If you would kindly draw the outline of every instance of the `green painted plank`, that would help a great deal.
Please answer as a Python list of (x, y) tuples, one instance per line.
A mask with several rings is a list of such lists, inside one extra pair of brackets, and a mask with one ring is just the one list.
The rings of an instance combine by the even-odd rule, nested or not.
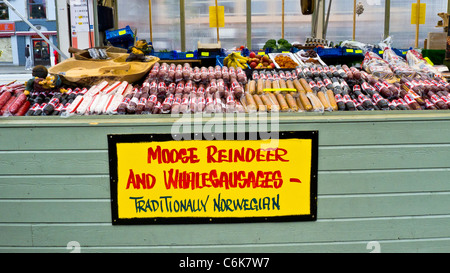
[[(252, 245), (257, 246), (267, 244), (287, 244), (304, 243), (311, 244), (325, 242), (343, 242), (391, 240), (400, 240), (450, 238), (450, 216), (437, 216), (435, 217), (404, 217), (365, 219), (338, 219), (325, 221), (309, 222), (251, 224), (185, 225), (135, 226), (113, 226), (105, 224), (85, 224), (33, 225), (33, 245), (38, 247), (59, 246), (66, 246), (69, 241), (78, 241), (81, 246), (131, 246), (189, 247), (202, 247), (224, 245)], [(450, 250), (449, 244), (446, 249)]]
[[(364, 146), (341, 146), (319, 147), (319, 170), (323, 171), (344, 170), (407, 169), (440, 168), (446, 168), (450, 167), (450, 163), (447, 158), (450, 153), (450, 144), (434, 145), (418, 145)], [(109, 174), (108, 157), (108, 150), (79, 150), (77, 151), (9, 151), (11, 152), (0, 151), (0, 175), (15, 175), (24, 174), (28, 175), (45, 174), (51, 175), (56, 174)]]
[[(318, 175), (318, 195), (341, 194), (353, 194), (398, 193), (431, 192), (450, 191), (450, 182), (448, 184), (450, 169), (423, 169), (358, 171), (321, 171)], [(24, 176), (19, 175), (15, 176), (0, 176), (0, 199), (86, 199), (90, 198), (97, 199), (101, 199), (110, 198), (110, 186), (109, 175), (42, 175)]]
[(57, 198), (64, 199), (72, 199), (76, 198), (81, 199), (92, 198), (97, 199), (106, 198), (110, 198), (110, 188), (109, 175), (42, 175), (24, 176), (18, 175), (16, 176), (0, 176), (0, 199), (53, 199)]
[(91, 199), (81, 200), (77, 199), (67, 200), (59, 200), (44, 199), (40, 200), (0, 200), (0, 223), (55, 223), (74, 222), (81, 223), (104, 222), (111, 222), (111, 207), (109, 199)]
[(348, 195), (326, 195), (318, 197), (318, 219), (365, 217), (379, 217), (405, 215), (413, 216), (416, 215), (450, 215), (450, 192), (439, 192), (435, 193), (420, 193), (400, 194)]
[[(89, 127), (48, 127), (26, 128), (16, 128), (0, 129), (0, 138), (5, 141), (0, 142), (0, 150), (9, 151), (35, 151), (43, 150), (47, 151), (52, 150), (74, 150), (107, 149), (107, 134), (147, 134), (160, 133), (164, 128), (164, 133), (170, 133), (170, 126), (164, 127), (159, 126), (153, 127), (149, 126), (129, 127)], [(58, 136), (58, 139), (56, 139), (50, 136)]]
[[(352, 145), (375, 145), (384, 144), (388, 145), (397, 144), (418, 144), (449, 143), (450, 139), (450, 121), (372, 121), (368, 121), (339, 123), (338, 122), (324, 123), (315, 123), (311, 124), (298, 122), (294, 122), (287, 124), (280, 124), (280, 131), (286, 131), (319, 130), (319, 146), (328, 146), (341, 145), (345, 146)], [(436, 128), (439, 128), (439, 134), (436, 133)]]
[[(79, 249), (80, 253), (371, 253), (374, 249), (369, 241), (359, 241), (357, 242), (331, 242), (307, 243), (258, 244), (235, 245), (177, 246), (139, 246), (107, 247), (86, 246), (80, 245)], [(378, 240), (380, 253), (449, 253), (450, 238), (438, 239), (397, 240)], [(0, 247), (0, 253), (71, 253), (74, 248), (60, 247)], [(209, 257), (205, 254), (205, 258)]]
[[(297, 130), (301, 131), (314, 130), (319, 130), (319, 142), (320, 146), (341, 145), (407, 144), (417, 144), (450, 143), (450, 120), (446, 121), (390, 122), (371, 121), (354, 123), (304, 123), (297, 121), (280, 125), (279, 130), (284, 131), (290, 131)], [(171, 133), (171, 125), (155, 126), (142, 125), (138, 126), (112, 126), (107, 124), (103, 126), (92, 126), (72, 127), (68, 126), (56, 127), (35, 127), (1, 128), (0, 138), (5, 141), (0, 142), (0, 150), (8, 151), (49, 150), (74, 150), (107, 149), (107, 142), (106, 135), (111, 134), (136, 134)], [(204, 131), (210, 131), (209, 127), (202, 127)], [(434, 132), (439, 127), (439, 133)]]
[(388, 169), (413, 169), (436, 168), (446, 168), (450, 167), (450, 161), (448, 161), (450, 150), (450, 144), (432, 144), (428, 145), (403, 145), (359, 146), (341, 146), (319, 147), (319, 170), (325, 171), (340, 170), (365, 170)]
[(32, 151), (28, 152), (24, 151), (14, 152), (16, 151), (6, 152), (0, 152), (0, 175), (28, 175), (45, 174), (49, 175), (58, 174), (65, 174), (69, 175), (74, 174), (105, 174), (109, 173), (108, 158), (108, 152), (105, 150), (79, 150), (77, 151)]
[(413, 169), (391, 170), (371, 170), (349, 171), (320, 171), (318, 174), (318, 195), (335, 194), (353, 194), (376, 193), (396, 193), (431, 192), (450, 191), (450, 185), (449, 181), (450, 173), (450, 167), (443, 169)]
[(27, 224), (0, 224), (0, 247), (5, 246), (32, 246), (32, 229), (31, 225)]
[[(382, 194), (340, 195), (318, 195), (318, 210), (317, 215), (318, 219), (330, 219), (364, 217), (390, 217), (401, 216), (428, 215), (450, 215), (450, 192), (441, 192), (437, 193)], [(48, 200), (44, 199), (40, 200), (0, 200), (0, 223), (65, 223), (69, 222), (90, 223), (94, 222), (111, 223), (111, 208), (109, 199), (90, 199), (82, 200), (78, 199), (68, 200)], [(283, 199), (279, 202), (283, 207)]]

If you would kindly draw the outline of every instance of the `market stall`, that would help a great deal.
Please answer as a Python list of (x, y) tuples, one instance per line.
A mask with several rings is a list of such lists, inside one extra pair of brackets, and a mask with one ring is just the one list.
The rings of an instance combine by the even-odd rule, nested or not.
[[(16, 83), (2, 87), (0, 102), (2, 116), (15, 115), (60, 115), (64, 116), (102, 114), (160, 114), (214, 113), (291, 112), (314, 112), (392, 110), (447, 110), (450, 105), (450, 85), (437, 69), (427, 63), (419, 52), (412, 50), (406, 51), (406, 59), (396, 54), (394, 50), (386, 47), (382, 56), (370, 51), (365, 53), (361, 68), (345, 65), (327, 65), (315, 51), (305, 51), (262, 54), (251, 52), (248, 57), (242, 56), (240, 52), (234, 52), (219, 60), (215, 66), (194, 66), (186, 62), (182, 64), (168, 63), (155, 58), (148, 62), (125, 62), (127, 54), (117, 53), (109, 53), (109, 60), (82, 60), (70, 59), (50, 69), (50, 76), (44, 75), (27, 87)], [(44, 111), (44, 107), (53, 109)]]
[[(76, 116), (65, 119), (58, 117), (9, 117), (1, 121), (0, 197), (1, 231), (9, 236), (1, 236), (2, 252), (69, 252), (76, 250), (85, 252), (371, 252), (374, 240), (380, 252), (448, 252), (449, 222), (448, 212), (449, 202), (448, 166), (450, 115), (444, 111), (367, 111), (361, 112), (309, 113), (301, 115), (290, 113), (279, 115), (280, 131), (319, 131), (318, 168), (317, 219), (312, 222), (288, 222), (197, 224), (169, 224), (132, 226), (112, 224), (108, 140), (108, 134), (171, 134), (172, 126), (178, 119), (163, 114), (150, 116), (138, 115), (118, 115), (113, 118), (106, 115)], [(245, 118), (245, 131), (251, 126), (251, 119)], [(211, 120), (204, 118), (202, 126)]]
[[(284, 39), (268, 41), (267, 48), (253, 51), (243, 48), (229, 52), (221, 49), (204, 53), (200, 49), (180, 59), (175, 51), (163, 57), (153, 52), (147, 54), (137, 45), (127, 53), (101, 48), (91, 48), (49, 69), (36, 66), (31, 79), (26, 84), (13, 82), (0, 88), (0, 233), (0, 251), (13, 252), (212, 252), (447, 252), (449, 248), (449, 214), (450, 84), (438, 69), (427, 62), (419, 51), (411, 49), (399, 52), (389, 47), (377, 50), (333, 48), (342, 60), (346, 53), (357, 54), (362, 64), (328, 62), (323, 47), (305, 49), (295, 48)], [(268, 140), (276, 140), (275, 146), (260, 148)]]

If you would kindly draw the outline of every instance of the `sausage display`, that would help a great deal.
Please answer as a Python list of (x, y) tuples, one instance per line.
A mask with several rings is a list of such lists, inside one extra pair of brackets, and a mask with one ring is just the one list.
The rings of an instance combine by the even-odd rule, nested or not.
[[(147, 74), (142, 80), (132, 83), (115, 79), (102, 80), (89, 86), (70, 86), (67, 90), (59, 89), (45, 90), (37, 86), (34, 90), (26, 91), (23, 83), (14, 82), (0, 87), (0, 116), (48, 116), (95, 115), (134, 115), (211, 113), (298, 112), (366, 111), (381, 110), (385, 111), (398, 110), (448, 110), (450, 106), (450, 83), (438, 73), (422, 72), (411, 73), (407, 76), (397, 73), (399, 68), (388, 64), (383, 64), (383, 60), (368, 54), (369, 59), (364, 61), (362, 67), (349, 65), (330, 65), (305, 62), (294, 68), (286, 69), (255, 69), (198, 63), (194, 66), (187, 62), (178, 64), (163, 61), (155, 63)], [(386, 71), (376, 70), (391, 68), (395, 77), (387, 76)], [(390, 61), (393, 62), (395, 56), (390, 52)]]

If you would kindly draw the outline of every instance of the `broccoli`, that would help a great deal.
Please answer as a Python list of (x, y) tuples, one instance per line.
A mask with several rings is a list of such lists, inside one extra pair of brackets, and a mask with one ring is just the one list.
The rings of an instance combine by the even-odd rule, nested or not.
[(276, 47), (280, 50), (289, 50), (293, 47), (292, 46), (287, 40), (283, 39), (279, 39), (278, 42), (278, 47)]
[(277, 41), (274, 39), (269, 39), (265, 44), (263, 48), (264, 50), (268, 48), (275, 50), (288, 51), (292, 48), (292, 46), (288, 41), (284, 39), (280, 39)]
[(268, 40), (265, 44), (263, 48), (264, 49), (268, 48), (275, 49), (277, 48), (277, 43), (275, 39), (272, 39)]
[(277, 41), (279, 45), (289, 44), (290, 43), (286, 40), (284, 39), (280, 39)]

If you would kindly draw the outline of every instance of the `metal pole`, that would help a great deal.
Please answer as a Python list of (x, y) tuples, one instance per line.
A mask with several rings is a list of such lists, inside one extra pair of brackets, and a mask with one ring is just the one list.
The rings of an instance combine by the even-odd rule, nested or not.
[[(55, 1), (56, 15), (56, 27), (58, 31), (59, 29), (59, 20), (58, 9), (59, 11), (58, 6), (58, 1)], [(57, 37), (57, 42), (60, 46), (61, 45), (60, 36), (59, 34)], [(60, 62), (60, 58), (56, 59), (56, 55), (55, 58), (57, 62), (55, 63), (59, 63)]]
[(4, 0), (3, 2), (15, 13), (27, 24), (44, 40), (60, 54), (63, 58), (68, 59), (68, 57), (57, 47), (48, 39), (43, 35), (41, 31), (40, 31), (23, 16), (12, 6), (8, 0)]
[(215, 0), (216, 17), (216, 23), (217, 39), (217, 43), (220, 43), (219, 32), (219, 16), (218, 11), (219, 13), (218, 6), (218, 2), (219, 1)]
[(323, 39), (326, 39), (327, 32), (329, 20), (331, 8), (332, 2), (332, 0), (329, 0), (329, 2), (327, 14), (324, 26), (323, 35)]
[(95, 47), (100, 46), (99, 32), (98, 23), (98, 5), (96, 4), (93, 5), (94, 19), (94, 45)]
[(251, 0), (246, 0), (246, 9), (247, 23), (247, 47), (250, 51), (252, 48), (252, 44), (251, 40), (252, 36), (251, 32), (252, 28), (251, 15)]
[(286, 1), (282, 0), (282, 23), (281, 34), (281, 38), (285, 39), (284, 38), (284, 34), (285, 30), (284, 32), (285, 16), (285, 2)]
[(385, 10), (384, 33), (384, 38), (385, 40), (388, 36), (389, 38), (390, 26), (390, 0), (386, 0), (385, 5)]
[(317, 38), (322, 39), (323, 39), (324, 28), (325, 18), (325, 0), (319, 0), (316, 9), (318, 10), (317, 25), (317, 30), (316, 32)]
[(149, 19), (150, 35), (150, 41), (152, 44), (153, 46), (153, 41), (152, 24), (152, 1), (150, 0), (148, 1), (149, 5)]
[(186, 50), (186, 45), (185, 26), (185, 0), (180, 0), (180, 30), (181, 48), (182, 52), (185, 52)]
[(416, 7), (417, 14), (416, 29), (415, 46), (417, 49), (418, 47), (419, 33), (420, 13), (420, 0), (417, 0), (417, 9)]
[(355, 41), (355, 37), (356, 25), (356, 0), (354, 0), (353, 18), (353, 37), (352, 35), (353, 41)]
[(315, 0), (313, 1), (317, 1), (316, 5), (315, 5), (316, 7), (313, 12), (312, 17), (312, 31), (311, 36), (314, 38), (318, 37), (317, 36), (318, 24), (319, 10), (318, 6), (319, 7), (321, 0)]

